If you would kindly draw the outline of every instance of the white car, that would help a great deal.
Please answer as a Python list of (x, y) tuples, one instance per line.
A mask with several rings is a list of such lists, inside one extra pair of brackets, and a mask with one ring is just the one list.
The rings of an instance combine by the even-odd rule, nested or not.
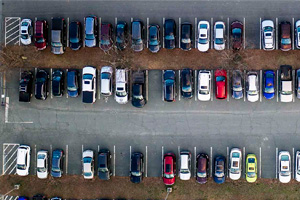
[(208, 101), (210, 100), (211, 92), (210, 94), (211, 88), (211, 72), (207, 70), (200, 70), (198, 74), (198, 92), (197, 90), (198, 96), (198, 100), (203, 101)]
[(300, 49), (300, 20), (298, 20), (295, 24), (295, 45), (297, 49)]
[(279, 176), (279, 181), (282, 183), (286, 183), (290, 182), (291, 178), (291, 157), (289, 152), (287, 151), (281, 151), (280, 153), (279, 151), (279, 156), (278, 160), (279, 162), (278, 167), (279, 165), (279, 172), (278, 170)]
[(275, 33), (274, 22), (271, 20), (264, 20), (261, 25), (262, 37), (262, 46), (264, 50), (274, 50), (275, 48)]
[(128, 101), (128, 70), (126, 69), (116, 69), (116, 73), (115, 77), (116, 79), (116, 83), (115, 90), (116, 88), (115, 95), (115, 99), (117, 103), (122, 104), (126, 104)]
[(101, 94), (104, 96), (110, 96), (112, 93), (112, 86), (113, 68), (110, 66), (105, 66), (101, 68)]
[(214, 28), (214, 49), (217, 50), (224, 50), (225, 48), (225, 26), (224, 22), (220, 21), (219, 21), (215, 23)]
[(292, 102), (294, 97), (293, 92), (293, 79), (292, 66), (288, 65), (281, 65), (280, 68), (279, 72), (280, 76), (279, 85), (279, 92), (280, 102)]
[(96, 69), (95, 67), (87, 66), (83, 68), (82, 73), (82, 99), (83, 103), (94, 103), (96, 100)]
[(23, 45), (27, 45), (31, 44), (32, 40), (31, 41), (32, 33), (32, 21), (29, 19), (24, 19), (21, 21), (20, 32), (20, 40)]
[(85, 150), (86, 151), (83, 151), (82, 155), (83, 173), (82, 171), (84, 178), (85, 179), (93, 179), (94, 177), (94, 152), (91, 150)]
[(180, 154), (180, 167), (179, 176), (181, 180), (189, 180), (191, 177), (191, 153), (188, 151), (181, 151)]
[(17, 156), (16, 171), (17, 175), (22, 176), (27, 176), (29, 174), (30, 162), (30, 154), (31, 150), (30, 146), (26, 145), (20, 145), (17, 150)]
[(37, 156), (37, 177), (41, 179), (46, 179), (48, 176), (48, 151), (44, 150), (40, 150), (42, 151), (38, 151)]
[(247, 98), (249, 102), (254, 102), (258, 101), (259, 97), (259, 91), (258, 76), (257, 72), (248, 72), (247, 75)]
[(230, 154), (230, 158), (229, 175), (230, 179), (235, 180), (236, 180), (240, 179), (242, 170), (242, 154), (241, 149), (237, 148), (232, 148)]
[(210, 37), (210, 25), (208, 21), (200, 21), (198, 24), (198, 40), (197, 47), (200, 52), (204, 52), (208, 51), (209, 47)]
[(300, 151), (298, 151), (296, 152), (295, 161), (295, 180), (299, 182), (300, 182)]

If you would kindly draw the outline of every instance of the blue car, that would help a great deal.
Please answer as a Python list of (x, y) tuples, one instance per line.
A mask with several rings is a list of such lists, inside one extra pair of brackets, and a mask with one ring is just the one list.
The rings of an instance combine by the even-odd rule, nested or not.
[(29, 198), (24, 196), (20, 196), (19, 195), (18, 200), (29, 200)]
[(214, 165), (215, 163), (214, 174), (213, 178), (216, 183), (220, 184), (225, 182), (226, 173), (225, 172), (226, 160), (224, 156), (218, 156), (215, 158)]
[(68, 95), (71, 97), (77, 97), (79, 94), (78, 76), (78, 71), (76, 70), (69, 70), (67, 74), (67, 87)]
[(273, 70), (267, 70), (265, 71), (264, 72), (263, 90), (263, 94), (266, 99), (270, 99), (274, 98), (275, 94), (275, 86), (274, 88), (275, 80), (275, 74)]
[(61, 177), (63, 173), (63, 160), (64, 154), (63, 150), (59, 149), (57, 149), (53, 151), (52, 156), (52, 163), (51, 172), (51, 176), (57, 178)]

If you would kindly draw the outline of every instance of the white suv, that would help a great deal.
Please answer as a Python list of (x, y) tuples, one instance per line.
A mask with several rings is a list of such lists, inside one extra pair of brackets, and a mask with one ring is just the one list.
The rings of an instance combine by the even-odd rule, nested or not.
[(274, 50), (275, 48), (275, 33), (274, 22), (270, 20), (264, 20), (261, 25), (262, 37), (262, 45), (264, 50)]
[(83, 103), (94, 103), (96, 100), (96, 68), (89, 66), (87, 66), (83, 68), (82, 73), (82, 99)]
[(83, 150), (82, 156), (82, 160), (83, 168), (82, 172), (84, 177), (84, 179), (93, 179), (94, 177), (94, 152), (91, 150), (85, 150), (84, 152)]
[(198, 42), (197, 46), (199, 51), (201, 52), (205, 52), (208, 51), (209, 47), (210, 35), (210, 26), (208, 21), (200, 21), (198, 24)]
[(181, 180), (189, 180), (191, 177), (191, 153), (188, 151), (181, 151), (180, 156), (180, 167), (179, 176)]
[(291, 157), (289, 152), (287, 151), (281, 151), (279, 154), (279, 172), (279, 181), (282, 183), (286, 183), (290, 182), (291, 178)]
[(242, 154), (241, 149), (237, 148), (233, 148), (230, 153), (229, 176), (232, 180), (236, 180), (240, 179), (242, 170)]
[(198, 74), (198, 92), (197, 90), (198, 95), (198, 99), (201, 101), (208, 101), (210, 100), (211, 82), (211, 72), (207, 70), (200, 70)]
[(296, 152), (295, 163), (295, 178), (299, 183), (300, 181), (300, 151), (298, 151)]
[(126, 69), (116, 69), (116, 76), (115, 74), (116, 83), (115, 90), (116, 88), (115, 95), (115, 100), (120, 104), (126, 104), (128, 101), (128, 70)]
[(259, 97), (259, 89), (258, 80), (258, 76), (257, 72), (248, 72), (247, 75), (247, 98), (249, 102), (254, 102), (258, 101)]
[(17, 175), (22, 176), (27, 176), (29, 174), (30, 162), (30, 154), (31, 150), (30, 146), (26, 145), (21, 145), (18, 147), (17, 154), (17, 158), (16, 171)]
[(48, 151), (44, 150), (40, 150), (42, 151), (38, 151), (37, 156), (37, 177), (41, 179), (46, 179), (48, 175)]
[(217, 50), (224, 50), (225, 48), (225, 26), (224, 22), (220, 21), (219, 21), (215, 23), (214, 28), (214, 49)]

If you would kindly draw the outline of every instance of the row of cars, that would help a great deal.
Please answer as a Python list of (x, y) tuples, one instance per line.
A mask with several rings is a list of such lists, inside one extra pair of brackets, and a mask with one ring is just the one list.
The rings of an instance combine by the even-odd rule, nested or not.
[[(63, 97), (66, 82), (67, 93), (69, 97), (77, 97), (82, 91), (82, 101), (85, 103), (95, 103), (97, 96), (97, 87), (101, 87), (100, 92), (102, 96), (107, 97), (111, 96), (113, 93), (113, 88), (115, 88), (115, 93), (114, 97), (117, 102), (121, 104), (127, 103), (129, 99), (129, 73), (128, 69), (117, 68), (115, 71), (115, 83), (113, 77), (113, 68), (109, 66), (105, 66), (101, 68), (100, 75), (97, 75), (97, 71), (95, 67), (87, 66), (83, 68), (81, 75), (76, 69), (67, 70), (66, 76), (64, 70), (58, 69), (54, 70), (51, 75), (51, 93), (56, 97)], [(132, 105), (136, 107), (142, 107), (147, 103), (146, 94), (147, 71), (143, 70), (132, 71), (131, 76), (131, 90)], [(49, 74), (46, 70), (38, 70), (35, 75), (34, 90), (35, 99), (46, 100), (49, 94), (48, 90)], [(21, 75), (21, 79), (19, 85), (19, 101), (24, 102), (29, 102), (32, 95), (33, 81), (34, 77), (32, 71), (24, 71)], [(100, 76), (100, 80), (97, 84), (97, 76)], [(82, 81), (80, 84), (80, 76), (82, 76)]]

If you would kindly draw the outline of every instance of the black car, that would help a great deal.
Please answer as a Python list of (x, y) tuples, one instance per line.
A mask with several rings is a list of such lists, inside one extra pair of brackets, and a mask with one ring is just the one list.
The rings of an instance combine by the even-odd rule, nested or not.
[(175, 71), (173, 70), (166, 70), (164, 71), (163, 72), (163, 83), (164, 97), (164, 101), (169, 102), (173, 102), (175, 101), (176, 93), (176, 89), (175, 85), (176, 85), (175, 75)]
[(141, 108), (145, 105), (147, 101), (146, 98), (146, 72), (143, 70), (139, 71), (136, 71), (132, 72), (132, 104), (134, 107)]
[(183, 69), (180, 73), (181, 93), (182, 97), (185, 98), (192, 98), (193, 94), (193, 73), (191, 69)]
[(52, 74), (52, 92), (53, 96), (60, 97), (63, 95), (64, 87), (64, 74), (62, 70), (54, 70)]
[(136, 20), (131, 23), (131, 24), (132, 48), (135, 52), (139, 52), (143, 50), (144, 46), (143, 41), (143, 25), (142, 21), (138, 20)]
[(165, 48), (168, 49), (174, 49), (176, 46), (176, 24), (174, 20), (172, 19), (168, 19), (166, 20), (165, 21), (164, 28), (164, 32)]
[(22, 102), (30, 102), (30, 101), (32, 94), (32, 90), (33, 76), (31, 72), (29, 71), (24, 71), (21, 75), (21, 79), (19, 83), (19, 101)]
[(159, 25), (150, 25), (149, 28), (149, 37), (148, 46), (149, 50), (153, 53), (157, 53), (160, 49), (160, 29)]
[(81, 37), (82, 39), (81, 32), (81, 23), (78, 21), (74, 21), (70, 23), (69, 28), (69, 45), (72, 50), (77, 50), (81, 48), (82, 42)]
[(196, 181), (201, 184), (203, 184), (207, 182), (209, 175), (209, 158), (207, 154), (204, 154), (202, 153), (197, 155), (196, 167), (197, 167), (196, 171), (197, 171), (196, 177)]
[(76, 97), (78, 96), (80, 92), (79, 83), (79, 74), (77, 70), (73, 69), (72, 69), (67, 72), (67, 91), (69, 96), (72, 97)]
[(39, 194), (38, 194), (34, 196), (33, 196), (32, 200), (47, 200), (47, 197), (43, 195)]
[(128, 40), (127, 42), (127, 29), (128, 31), (127, 23), (122, 21), (121, 21), (117, 23), (116, 28), (116, 45), (117, 49), (122, 50), (124, 50), (126, 48)]
[(181, 26), (181, 32), (180, 45), (181, 49), (186, 51), (191, 50), (192, 46), (192, 24), (188, 23), (183, 23)]
[(52, 154), (52, 158), (51, 175), (52, 177), (57, 178), (61, 177), (63, 173), (63, 167), (64, 151), (61, 149), (57, 149), (53, 150)]
[(48, 80), (49, 76), (47, 72), (44, 70), (40, 70), (36, 73), (35, 88), (35, 98), (38, 99), (42, 100), (46, 100), (48, 95)]
[(109, 180), (111, 175), (112, 175), (111, 170), (111, 155), (109, 150), (105, 149), (101, 149), (98, 154), (98, 165), (97, 169), (98, 173), (98, 177), (103, 180)]
[(131, 158), (131, 163), (130, 178), (131, 182), (136, 183), (140, 183), (142, 181), (144, 169), (143, 156), (143, 154), (138, 152), (134, 152), (136, 153), (132, 153)]

